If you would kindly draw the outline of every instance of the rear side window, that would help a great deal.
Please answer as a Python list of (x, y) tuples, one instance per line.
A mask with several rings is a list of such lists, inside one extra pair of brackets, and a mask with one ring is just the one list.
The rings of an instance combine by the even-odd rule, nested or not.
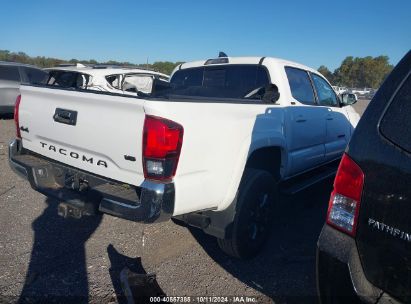
[(398, 146), (411, 153), (411, 76), (408, 77), (394, 97), (385, 114), (380, 124), (380, 132), (388, 139)]
[(38, 84), (45, 83), (45, 82), (47, 79), (48, 73), (39, 69), (29, 68), (24, 68), (25, 73), (27, 78), (27, 81), (31, 84)]
[(20, 82), (20, 77), (19, 73), (18, 68), (17, 66), (8, 66), (0, 65), (0, 79), (2, 80), (15, 81)]
[(76, 72), (68, 71), (50, 71), (48, 77), (47, 84), (50, 85), (66, 88), (77, 88), (86, 89), (91, 80), (89, 75)]
[(120, 74), (116, 75), (112, 75), (106, 76), (106, 80), (109, 84), (111, 86), (116, 89), (121, 89), (122, 77), (122, 75)]
[(216, 66), (204, 66), (196, 68), (189, 68), (176, 71), (170, 81), (172, 88), (171, 95), (178, 95), (200, 97), (223, 98), (246, 99), (261, 99), (262, 95), (259, 89), (263, 90), (270, 82), (268, 74), (265, 68), (259, 65), (220, 65)]
[(308, 74), (306, 71), (295, 68), (289, 67), (285, 67), (285, 69), (289, 83), (291, 93), (294, 98), (301, 103), (311, 105), (315, 104), (314, 94), (310, 79)]

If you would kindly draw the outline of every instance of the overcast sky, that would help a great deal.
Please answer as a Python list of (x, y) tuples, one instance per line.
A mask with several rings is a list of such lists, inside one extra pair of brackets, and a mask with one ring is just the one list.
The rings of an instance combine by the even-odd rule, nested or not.
[(388, 55), (392, 64), (396, 64), (411, 47), (411, 0), (376, 1), (262, 1), (258, 0), (248, 1), (159, 1), (96, 1), (55, 1), (2, 1), (0, 24), (0, 48), (12, 51), (22, 51), (32, 56), (41, 55), (66, 59), (94, 59), (100, 61), (114, 60), (141, 63), (159, 61), (188, 61), (216, 57), (220, 50), (231, 56), (272, 56), (293, 60), (317, 68), (323, 64), (334, 70), (346, 56)]

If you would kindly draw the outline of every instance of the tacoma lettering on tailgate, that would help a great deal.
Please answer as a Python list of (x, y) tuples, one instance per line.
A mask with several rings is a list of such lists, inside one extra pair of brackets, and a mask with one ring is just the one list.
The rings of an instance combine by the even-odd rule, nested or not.
[(92, 157), (88, 157), (84, 155), (82, 155), (76, 152), (67, 150), (68, 149), (58, 147), (54, 145), (49, 144), (42, 142), (40, 142), (42, 148), (47, 149), (56, 153), (58, 153), (62, 155), (83, 161), (91, 164), (95, 164), (98, 166), (103, 166), (107, 168), (108, 166), (105, 160), (96, 160)]

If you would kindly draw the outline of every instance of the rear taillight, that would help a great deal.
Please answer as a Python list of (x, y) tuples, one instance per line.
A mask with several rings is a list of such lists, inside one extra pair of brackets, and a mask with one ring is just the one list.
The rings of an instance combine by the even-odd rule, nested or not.
[(17, 138), (21, 138), (21, 135), (19, 121), (19, 110), (21, 99), (21, 95), (18, 95), (16, 99), (14, 111), (14, 118), (16, 129), (16, 134)]
[(143, 165), (145, 178), (159, 180), (169, 180), (174, 177), (178, 163), (183, 140), (183, 127), (178, 123), (159, 117), (146, 115), (144, 124), (143, 139)]
[(334, 189), (331, 195), (327, 215), (327, 223), (335, 228), (352, 236), (355, 236), (357, 226), (361, 197), (364, 181), (364, 175), (361, 169), (348, 155), (344, 154), (340, 163), (334, 183)]

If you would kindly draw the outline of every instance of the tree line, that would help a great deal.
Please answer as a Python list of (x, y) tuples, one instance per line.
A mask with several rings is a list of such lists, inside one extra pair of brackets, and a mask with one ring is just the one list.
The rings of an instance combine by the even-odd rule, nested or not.
[[(362, 57), (356, 57), (348, 56), (342, 62), (340, 66), (332, 72), (324, 65), (320, 66), (318, 70), (321, 73), (334, 85), (350, 87), (366, 88), (378, 88), (382, 82), (392, 69), (394, 67), (389, 64), (389, 57), (385, 56), (371, 57), (372, 56)], [(158, 61), (151, 64), (136, 64), (128, 62), (121, 62), (112, 60), (105, 62), (99, 62), (93, 59), (87, 60), (80, 60), (76, 59), (66, 60), (55, 58), (40, 56), (32, 57), (22, 52), (11, 52), (7, 50), (0, 50), (0, 61), (9, 61), (35, 65), (42, 68), (53, 67), (63, 63), (70, 63), (74, 64), (79, 63), (91, 65), (102, 64), (123, 66), (141, 68), (145, 68), (166, 74), (171, 74), (174, 68), (183, 62)]]
[(151, 64), (136, 64), (128, 62), (121, 62), (112, 60), (105, 62), (99, 62), (93, 59), (87, 60), (80, 60), (76, 59), (66, 60), (56, 58), (40, 56), (32, 57), (23, 52), (11, 52), (7, 50), (0, 50), (0, 61), (17, 62), (21, 63), (34, 65), (43, 68), (54, 67), (64, 63), (76, 64), (79, 63), (87, 65), (98, 65), (96, 64), (114, 65), (131, 67), (142, 68), (153, 70), (162, 73), (170, 75), (176, 66), (183, 62), (158, 61)]
[(372, 88), (377, 89), (394, 67), (389, 62), (389, 56), (381, 56), (373, 57), (369, 56), (365, 57), (355, 57), (349, 56), (344, 59), (339, 67), (332, 72), (327, 67), (323, 65), (319, 67), (318, 71), (324, 75), (333, 85), (358, 88)]

